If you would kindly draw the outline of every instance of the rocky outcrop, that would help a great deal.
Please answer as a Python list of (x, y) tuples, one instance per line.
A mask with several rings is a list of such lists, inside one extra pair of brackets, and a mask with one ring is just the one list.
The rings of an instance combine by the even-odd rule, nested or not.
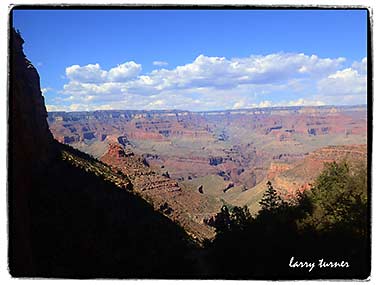
[[(125, 154), (126, 150), (119, 144), (111, 144), (107, 153), (100, 158), (100, 160), (113, 168), (115, 172), (120, 172), (129, 177), (134, 187), (134, 191), (138, 193), (151, 204), (156, 210), (161, 212), (168, 216), (171, 220), (176, 222), (184, 228), (190, 236), (197, 240), (203, 241), (205, 239), (211, 239), (214, 235), (214, 230), (203, 222), (204, 208), (211, 212), (211, 207), (207, 198), (202, 195), (203, 187), (196, 192), (190, 191), (183, 191), (176, 180), (171, 179), (169, 174), (165, 175), (160, 175), (156, 173), (148, 166), (143, 163), (145, 158), (136, 155), (132, 156)], [(214, 209), (215, 213), (218, 210)]]
[(33, 263), (32, 252), (29, 239), (30, 235), (30, 212), (28, 201), (37, 178), (41, 175), (55, 154), (53, 146), (53, 137), (49, 130), (46, 118), (47, 114), (42, 94), (40, 88), (40, 81), (39, 76), (35, 68), (25, 56), (23, 49), (23, 45), (24, 41), (18, 32), (12, 29), (11, 34), (10, 75), (9, 104), (10, 102), (9, 114), (10, 112), (9, 139), (8, 147), (9, 151), (9, 175), (10, 187), (9, 194), (10, 204), (9, 215), (12, 222), (10, 224), (10, 266), (16, 270), (27, 274), (33, 267)]

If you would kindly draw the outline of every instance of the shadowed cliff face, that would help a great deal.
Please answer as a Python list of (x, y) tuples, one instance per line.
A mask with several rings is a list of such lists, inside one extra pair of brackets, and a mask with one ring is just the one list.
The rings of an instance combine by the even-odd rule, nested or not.
[(10, 108), (9, 143), (8, 147), (9, 155), (9, 266), (11, 275), (15, 277), (63, 277), (78, 278), (101, 277), (182, 277), (194, 272), (194, 258), (189, 255), (193, 249), (193, 245), (182, 228), (157, 211), (148, 203), (133, 192), (129, 179), (115, 173), (107, 166), (80, 152), (54, 141), (46, 120), (47, 115), (40, 89), (39, 77), (37, 71), (25, 57), (22, 47), (23, 39), (12, 29), (11, 40), (11, 70), (9, 102)]
[(12, 221), (10, 225), (10, 234), (14, 237), (10, 241), (10, 265), (24, 272), (28, 272), (32, 267), (32, 252), (29, 238), (30, 232), (30, 212), (28, 203), (30, 196), (30, 192), (39, 176), (43, 171), (54, 156), (54, 152), (52, 143), (53, 139), (46, 120), (47, 114), (40, 88), (40, 81), (39, 76), (35, 68), (25, 56), (22, 46), (24, 42), (20, 35), (12, 29), (11, 36), (10, 73), (9, 114), (10, 121), (9, 130), (9, 178), (11, 189), (9, 190), (10, 206), (10, 210), (9, 214)]
[(22, 46), (24, 42), (20, 35), (12, 29), (11, 82), (11, 94), (10, 92), (11, 107), (10, 111), (11, 115), (12, 148), (15, 162), (22, 160), (24, 164), (32, 164), (37, 171), (42, 167), (48, 163), (52, 156), (52, 147), (53, 137), (50, 131), (46, 120), (47, 114), (42, 94), (40, 88), (40, 79), (37, 71), (31, 63), (25, 56)]

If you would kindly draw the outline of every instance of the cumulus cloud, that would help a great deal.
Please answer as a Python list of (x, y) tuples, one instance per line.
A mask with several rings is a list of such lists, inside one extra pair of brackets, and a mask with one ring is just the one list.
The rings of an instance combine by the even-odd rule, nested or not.
[(246, 104), (244, 100), (240, 100), (236, 102), (235, 102), (232, 108), (233, 109), (240, 109), (246, 107)]
[(108, 75), (108, 79), (113, 82), (119, 82), (127, 80), (136, 76), (140, 73), (141, 69), (141, 65), (136, 63), (132, 61), (118, 65), (117, 67), (116, 67), (109, 70)]
[(264, 100), (266, 101), (262, 101), (258, 104), (252, 104), (251, 108), (252, 107), (261, 108), (272, 107), (277, 106), (277, 105), (268, 100)]
[(73, 82), (87, 83), (91, 83), (95, 84), (107, 82), (119, 82), (127, 80), (131, 78), (136, 77), (141, 70), (141, 65), (136, 63), (133, 61), (129, 61), (112, 68), (108, 71), (102, 69), (98, 63), (94, 64), (89, 64), (85, 66), (73, 65), (66, 68), (66, 75), (69, 80)]
[(361, 74), (367, 74), (367, 57), (364, 57), (360, 62), (356, 61), (352, 64), (352, 68), (356, 70)]
[(105, 81), (107, 76), (107, 72), (103, 70), (101, 70), (100, 65), (96, 63), (97, 64), (89, 64), (85, 66), (73, 65), (69, 67), (66, 68), (66, 75), (68, 79), (75, 82), (88, 83), (99, 83)]
[[(321, 58), (316, 55), (307, 55), (300, 53), (276, 53), (267, 55), (254, 55), (242, 58), (213, 57), (200, 55), (192, 62), (178, 66), (172, 69), (160, 68), (145, 74), (140, 74), (142, 70), (141, 65), (132, 61), (126, 62), (108, 70), (103, 70), (99, 64), (89, 64), (84, 66), (74, 65), (66, 68), (66, 76), (69, 81), (60, 92), (63, 97), (56, 100), (54, 104), (60, 106), (65, 100), (77, 105), (81, 108), (90, 104), (94, 106), (107, 106), (118, 109), (122, 108), (129, 109), (137, 108), (156, 109), (166, 109), (170, 108), (197, 110), (203, 110), (277, 106), (280, 104), (297, 106), (302, 105), (315, 105), (328, 104), (332, 102), (331, 96), (352, 96), (361, 95), (366, 92), (366, 58), (353, 63), (350, 67), (345, 66), (346, 59), (342, 57), (334, 58)], [(157, 61), (153, 65), (163, 66), (165, 62)]]
[(333, 103), (340, 103), (351, 104), (364, 103), (366, 102), (367, 88), (367, 59), (363, 58), (361, 62), (354, 62), (351, 67), (340, 70), (337, 71), (320, 80), (317, 85), (319, 92), (321, 97), (326, 99)]
[(326, 103), (322, 101), (318, 100), (312, 100), (301, 98), (297, 99), (299, 100), (292, 100), (287, 103), (286, 106), (319, 106), (326, 105)]
[[(232, 88), (242, 84), (257, 84), (276, 83), (293, 78), (302, 77), (310, 75), (318, 77), (335, 70), (346, 60), (342, 58), (333, 59), (327, 58), (320, 58), (315, 55), (309, 56), (302, 54), (277, 53), (264, 56), (252, 56), (244, 58), (238, 58), (228, 59), (224, 57), (209, 57), (204, 55), (200, 55), (191, 63), (177, 67), (171, 70), (163, 69), (153, 71), (149, 76), (149, 80), (153, 83), (158, 90), (173, 88), (187, 88), (196, 86), (201, 87), (228, 88)], [(138, 85), (141, 82), (134, 82)]]

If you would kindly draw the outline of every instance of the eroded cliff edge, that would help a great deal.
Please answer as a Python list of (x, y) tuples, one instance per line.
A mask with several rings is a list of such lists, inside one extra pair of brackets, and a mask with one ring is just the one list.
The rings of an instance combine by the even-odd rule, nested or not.
[(47, 114), (40, 88), (40, 80), (37, 70), (26, 57), (23, 51), (24, 40), (13, 28), (11, 32), (9, 94), (9, 141), (8, 145), (9, 155), (9, 180), (8, 191), (10, 202), (9, 216), (12, 221), (10, 225), (10, 261), (10, 266), (26, 273), (33, 269), (32, 252), (30, 241), (30, 211), (28, 202), (36, 181), (40, 176), (56, 154), (53, 143), (53, 137), (46, 122)]

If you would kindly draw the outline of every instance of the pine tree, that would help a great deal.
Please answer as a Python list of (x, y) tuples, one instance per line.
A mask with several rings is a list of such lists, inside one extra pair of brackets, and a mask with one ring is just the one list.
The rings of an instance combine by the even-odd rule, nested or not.
[(282, 203), (282, 199), (281, 198), (273, 187), (270, 181), (268, 181), (267, 184), (268, 189), (267, 189), (259, 203), (261, 205), (261, 209), (260, 212), (265, 212), (272, 211), (280, 207)]

